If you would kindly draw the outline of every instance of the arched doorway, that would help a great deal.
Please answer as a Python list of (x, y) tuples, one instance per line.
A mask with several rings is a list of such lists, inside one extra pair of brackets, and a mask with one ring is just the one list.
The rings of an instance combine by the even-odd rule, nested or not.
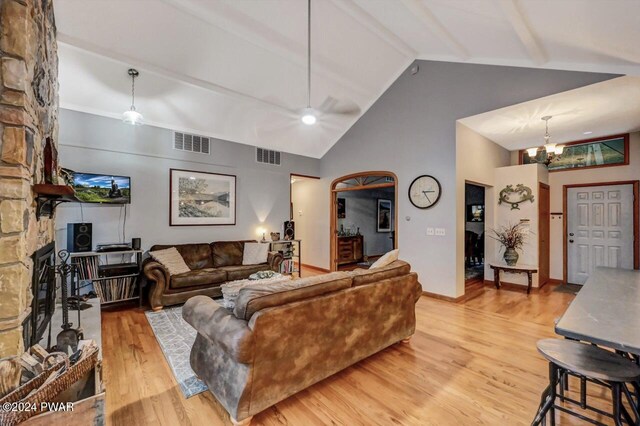
[(366, 258), (365, 248), (368, 242), (360, 232), (360, 228), (354, 224), (350, 227), (358, 229), (345, 229), (341, 219), (345, 219), (346, 204), (352, 191), (368, 191), (375, 203), (375, 210), (376, 234), (388, 234), (380, 236), (391, 240), (390, 248), (397, 248), (397, 226), (398, 222), (397, 207), (398, 194), (397, 185), (397, 178), (394, 173), (386, 171), (367, 171), (347, 175), (336, 179), (332, 183), (330, 189), (330, 270), (335, 272), (342, 265), (358, 264), (361, 258)]

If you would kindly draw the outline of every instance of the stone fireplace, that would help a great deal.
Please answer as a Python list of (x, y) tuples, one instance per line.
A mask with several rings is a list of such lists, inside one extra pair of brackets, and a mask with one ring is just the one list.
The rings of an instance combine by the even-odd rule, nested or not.
[(33, 295), (32, 284), (33, 254), (54, 240), (54, 220), (47, 218), (36, 219), (36, 205), (31, 185), (44, 182), (44, 144), (47, 139), (51, 140), (55, 153), (58, 133), (58, 111), (57, 50), (52, 0), (2, 0), (0, 4), (0, 358), (21, 353), (23, 349), (23, 324), (30, 314)]

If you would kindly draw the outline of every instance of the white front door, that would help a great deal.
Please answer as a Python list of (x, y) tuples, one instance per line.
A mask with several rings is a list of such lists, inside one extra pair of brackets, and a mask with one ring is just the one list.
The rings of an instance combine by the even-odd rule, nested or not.
[(628, 269), (633, 269), (633, 204), (634, 200), (633, 185), (615, 185), (567, 188), (567, 253), (568, 283), (584, 284), (594, 268), (600, 266)]

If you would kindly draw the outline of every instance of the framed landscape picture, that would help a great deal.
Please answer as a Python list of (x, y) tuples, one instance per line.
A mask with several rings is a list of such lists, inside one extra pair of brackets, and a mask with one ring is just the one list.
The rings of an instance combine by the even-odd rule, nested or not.
[(170, 226), (236, 225), (236, 176), (231, 175), (174, 169), (170, 169)]
[(382, 199), (377, 199), (377, 232), (391, 232), (391, 210), (392, 204), (390, 200)]
[[(564, 150), (560, 158), (554, 160), (547, 166), (549, 171), (560, 171), (582, 169), (600, 167), (609, 167), (629, 164), (629, 134), (612, 136), (568, 143), (559, 145), (564, 145)], [(547, 155), (545, 150), (539, 150), (535, 158), (530, 158), (526, 151), (522, 150), (520, 154), (520, 163), (525, 164), (538, 163), (543, 162)]]

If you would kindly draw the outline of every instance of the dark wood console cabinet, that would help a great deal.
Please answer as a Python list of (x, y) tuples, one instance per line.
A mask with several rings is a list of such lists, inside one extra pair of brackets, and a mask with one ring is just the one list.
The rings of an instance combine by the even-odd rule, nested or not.
[(363, 235), (356, 235), (358, 236), (338, 237), (337, 249), (338, 257), (338, 265), (340, 265), (361, 262), (363, 259)]

